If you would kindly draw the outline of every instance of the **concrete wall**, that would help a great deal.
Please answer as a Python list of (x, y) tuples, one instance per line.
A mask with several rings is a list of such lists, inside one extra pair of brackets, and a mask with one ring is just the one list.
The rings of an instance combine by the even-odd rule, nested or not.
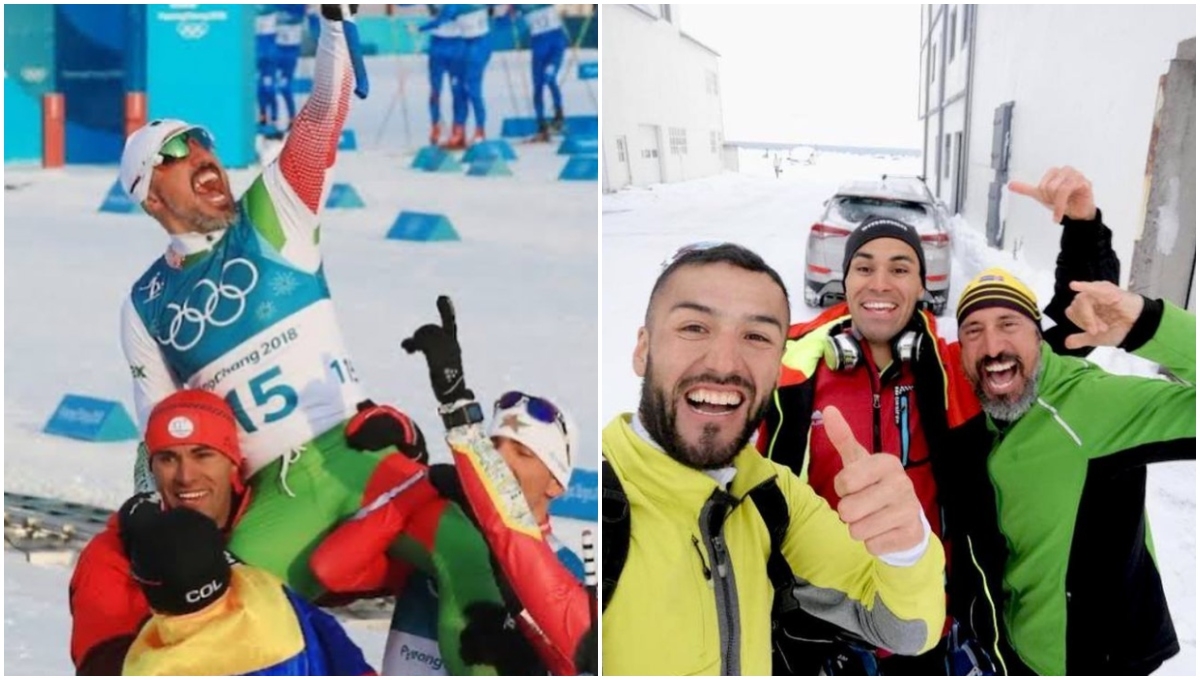
[[(672, 182), (718, 174), (722, 169), (723, 126), (720, 99), (721, 90), (717, 54), (681, 33), (678, 22), (684, 9), (671, 4), (671, 22), (627, 5), (606, 5), (601, 8), (603, 25), (601, 54), (603, 79), (602, 126), (603, 190), (613, 191), (628, 185), (643, 186), (659, 181)], [(686, 154), (671, 152), (671, 129), (686, 130)], [(627, 162), (618, 161), (617, 138), (625, 138)], [(645, 156), (656, 146), (657, 160)], [(715, 152), (711, 141), (714, 131), (718, 135)], [(716, 76), (716, 93), (712, 92), (711, 77)], [(646, 126), (652, 126), (658, 130), (653, 135)], [(657, 176), (650, 168), (657, 162)]]
[(1195, 73), (1195, 38), (1181, 44), (1166, 76), (1161, 80), (1146, 180), (1148, 186), (1145, 227), (1135, 247), (1130, 279), (1130, 288), (1151, 297), (1163, 297), (1195, 311), (1196, 214)]
[[(1014, 101), (1010, 178), (1037, 183), (1049, 167), (1073, 165), (1089, 177), (1106, 222), (1114, 230), (1114, 246), (1123, 263), (1122, 284), (1128, 282), (1133, 245), (1144, 219), (1144, 179), (1159, 78), (1166, 73), (1180, 41), (1196, 36), (1196, 6), (984, 6), (977, 7), (971, 117), (964, 217), (980, 231), (986, 226), (987, 188), (994, 174), (990, 165), (993, 111), (1003, 102)], [(1000, 210), (1006, 221), (1004, 249), (1023, 253), (1030, 262), (1042, 268), (1053, 268), (1060, 232), (1045, 209), (1030, 200), (1005, 193)]]

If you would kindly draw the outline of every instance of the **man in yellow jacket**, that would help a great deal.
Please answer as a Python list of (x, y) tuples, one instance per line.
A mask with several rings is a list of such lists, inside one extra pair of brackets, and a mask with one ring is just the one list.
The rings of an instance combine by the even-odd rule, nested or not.
[(783, 280), (757, 255), (735, 244), (706, 244), (682, 249), (664, 268), (654, 287), (633, 357), (635, 372), (644, 380), (638, 413), (619, 416), (603, 432), (603, 453), (629, 501), (629, 547), (615, 589), (605, 593), (603, 671), (605, 675), (771, 674), (771, 611), (775, 591), (767, 570), (772, 540), (752, 492), (775, 483), (786, 505), (787, 530), (776, 542), (795, 578), (794, 599), (805, 611), (871, 644), (902, 654), (916, 654), (931, 648), (941, 636), (945, 613), (942, 547), (925, 520), (910, 480), (895, 456), (871, 455), (855, 440), (841, 414), (831, 407), (814, 419), (813, 427), (824, 427), (846, 464), (834, 483), (841, 500), (834, 509), (784, 467), (763, 458), (749, 442), (777, 383), (789, 320), (789, 302)]

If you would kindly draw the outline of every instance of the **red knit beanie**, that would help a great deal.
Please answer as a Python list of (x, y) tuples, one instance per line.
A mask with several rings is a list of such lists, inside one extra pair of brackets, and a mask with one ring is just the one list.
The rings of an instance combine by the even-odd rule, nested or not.
[(167, 447), (181, 445), (202, 445), (210, 447), (229, 458), (236, 467), (233, 483), (235, 491), (240, 492), (244, 487), (241, 477), (241, 471), (244, 461), (238, 442), (238, 428), (236, 419), (230, 406), (216, 394), (201, 389), (186, 389), (174, 393), (157, 404), (150, 414), (144, 439), (150, 458)]

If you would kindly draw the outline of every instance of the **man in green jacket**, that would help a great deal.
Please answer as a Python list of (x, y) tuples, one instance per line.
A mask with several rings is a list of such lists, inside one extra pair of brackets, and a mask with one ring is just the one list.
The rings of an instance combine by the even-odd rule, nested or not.
[[(1196, 458), (1195, 317), (1168, 302), (1150, 300), (1105, 282), (1071, 282), (1077, 295), (1066, 314), (1083, 331), (1067, 337), (1067, 347), (1115, 346), (1159, 364), (1177, 380), (1112, 375), (1081, 359), (1053, 354), (1040, 335), (1037, 300), (1026, 286), (1003, 269), (990, 269), (977, 276), (964, 290), (957, 309), (962, 366), (981, 401), (984, 413), (959, 429), (964, 442), (991, 442), (983, 447), (964, 445), (934, 461), (953, 552), (970, 551), (976, 571), (956, 570), (951, 580), (984, 577), (983, 586), (951, 583), (951, 608), (974, 629), (999, 626), (1001, 667), (1009, 674), (1084, 675), (1149, 674), (1179, 650), (1155, 561), (1144, 508), (1147, 463)], [(1003, 620), (994, 623), (971, 615), (973, 598), (993, 598)]]

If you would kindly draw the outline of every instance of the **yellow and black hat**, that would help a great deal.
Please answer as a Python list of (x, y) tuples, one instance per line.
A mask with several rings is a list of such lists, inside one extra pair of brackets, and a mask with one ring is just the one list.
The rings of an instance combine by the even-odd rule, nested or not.
[(989, 307), (1005, 307), (1024, 314), (1036, 323), (1040, 322), (1041, 316), (1035, 295), (1032, 290), (1010, 273), (1000, 268), (989, 268), (978, 275), (967, 284), (960, 297), (956, 311), (957, 322), (961, 326), (967, 316), (976, 310)]

